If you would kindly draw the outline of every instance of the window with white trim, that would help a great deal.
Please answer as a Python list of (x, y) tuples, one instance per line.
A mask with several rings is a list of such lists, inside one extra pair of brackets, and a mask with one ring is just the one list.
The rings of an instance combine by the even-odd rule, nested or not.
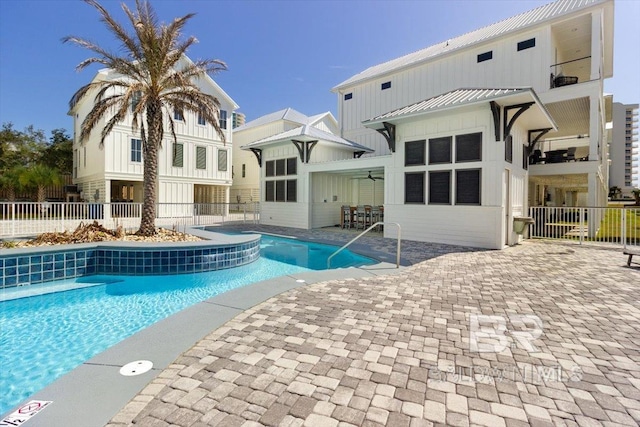
[(139, 139), (131, 139), (131, 156), (130, 158), (131, 162), (141, 162), (142, 158), (142, 153), (141, 148), (142, 150), (141, 140)]

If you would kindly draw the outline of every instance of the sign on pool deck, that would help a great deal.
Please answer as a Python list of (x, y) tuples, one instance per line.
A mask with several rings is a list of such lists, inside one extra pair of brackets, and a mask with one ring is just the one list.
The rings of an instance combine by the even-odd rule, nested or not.
[(11, 427), (20, 426), (46, 407), (53, 402), (51, 401), (44, 401), (32, 400), (22, 406), (12, 413), (1, 420), (0, 421), (0, 427)]

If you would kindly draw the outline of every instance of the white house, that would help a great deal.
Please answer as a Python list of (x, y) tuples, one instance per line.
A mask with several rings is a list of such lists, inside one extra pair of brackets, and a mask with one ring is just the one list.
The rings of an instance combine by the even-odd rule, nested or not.
[(260, 117), (237, 127), (233, 129), (233, 184), (231, 190), (231, 202), (248, 202), (260, 200), (260, 168), (257, 163), (255, 155), (249, 150), (242, 150), (241, 147), (253, 142), (269, 137), (306, 125), (334, 134), (338, 135), (338, 124), (334, 116), (329, 112), (322, 113), (312, 116), (307, 116), (291, 108), (287, 108)]
[[(219, 123), (225, 134), (224, 143), (213, 127), (196, 114), (168, 111), (164, 113), (174, 115), (177, 144), (173, 139), (167, 120), (165, 120), (164, 136), (159, 154), (158, 177), (158, 203), (199, 203), (228, 202), (231, 184), (232, 144), (232, 132), (231, 119), (233, 111), (239, 107), (208, 74), (196, 82), (202, 91), (216, 97), (220, 103)], [(74, 180), (85, 200), (99, 203), (122, 202), (143, 202), (143, 162), (140, 135), (132, 129), (132, 115), (115, 127), (105, 140), (103, 148), (99, 146), (100, 130), (109, 118), (105, 116), (92, 133), (88, 141), (82, 144), (79, 140), (80, 126), (92, 107), (93, 96), (89, 93), (68, 113), (74, 117)], [(93, 81), (123, 78), (109, 69), (103, 69), (98, 72)], [(184, 57), (181, 61), (190, 62), (190, 58)]]
[[(515, 243), (518, 237), (512, 230), (513, 218), (526, 214), (531, 205), (604, 206), (607, 195), (607, 104), (603, 95), (603, 79), (612, 76), (613, 0), (560, 0), (362, 71), (333, 88), (338, 97), (338, 116), (341, 138), (359, 155), (331, 154), (338, 147), (326, 146), (326, 151), (301, 152), (297, 136), (282, 138), (272, 145), (259, 147), (262, 161), (296, 163), (297, 193), (293, 200), (278, 198), (277, 183), (275, 201), (267, 184), (261, 195), (262, 223), (313, 229), (340, 223), (341, 205), (384, 205), (384, 220), (402, 225), (404, 238), (494, 248)], [(271, 178), (268, 168), (261, 167), (261, 179), (266, 185)], [(394, 227), (385, 227), (385, 237), (395, 236)]]

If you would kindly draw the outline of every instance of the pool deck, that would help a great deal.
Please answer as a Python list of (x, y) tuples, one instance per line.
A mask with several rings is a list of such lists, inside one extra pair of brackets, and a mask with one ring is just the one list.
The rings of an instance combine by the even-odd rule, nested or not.
[[(193, 306), (150, 327), (93, 358), (31, 398), (55, 401), (23, 426), (194, 426), (339, 426), (358, 425), (420, 426), (424, 425), (545, 426), (639, 425), (640, 417), (640, 268), (629, 268), (621, 251), (545, 242), (528, 242), (500, 251), (486, 251), (454, 246), (402, 241), (403, 269), (391, 264), (291, 275), (239, 288)], [(472, 352), (471, 338), (488, 339), (470, 327), (471, 315), (499, 315), (508, 329), (527, 330), (514, 315), (534, 315), (543, 322), (533, 348), (527, 348), (528, 342), (515, 340), (518, 330), (492, 340), (500, 352)], [(344, 244), (355, 232), (305, 231), (252, 225), (246, 229)], [(395, 240), (366, 236), (352, 247), (359, 253), (373, 252), (395, 257)], [(122, 377), (117, 372), (124, 363), (142, 359), (154, 361), (154, 369), (137, 377)]]

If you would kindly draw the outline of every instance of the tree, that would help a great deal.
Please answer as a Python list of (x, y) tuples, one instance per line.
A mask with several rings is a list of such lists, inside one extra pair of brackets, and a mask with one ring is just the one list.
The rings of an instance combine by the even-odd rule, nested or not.
[(46, 140), (43, 131), (35, 129), (32, 125), (24, 129), (24, 131), (19, 131), (13, 128), (13, 123), (3, 123), (0, 132), (0, 172), (19, 166), (28, 167), (35, 164), (39, 161), (46, 146)]
[(131, 12), (124, 3), (122, 7), (131, 25), (133, 33), (129, 32), (120, 24), (95, 0), (84, 1), (96, 8), (107, 28), (122, 45), (122, 55), (118, 56), (87, 40), (73, 36), (64, 37), (63, 42), (70, 42), (93, 52), (96, 56), (86, 59), (76, 67), (81, 70), (93, 64), (99, 64), (113, 70), (122, 78), (109, 80), (95, 80), (79, 89), (70, 100), (71, 110), (88, 94), (95, 94), (93, 107), (81, 124), (79, 139), (84, 144), (103, 117), (108, 116), (105, 127), (101, 129), (100, 146), (115, 125), (127, 118), (129, 106), (133, 111), (132, 127), (135, 131), (140, 130), (143, 152), (143, 187), (144, 191), (141, 223), (137, 234), (147, 236), (155, 234), (155, 211), (157, 192), (158, 153), (163, 136), (163, 121), (166, 114), (173, 139), (177, 142), (174, 127), (173, 115), (169, 111), (190, 111), (200, 114), (212, 125), (224, 142), (224, 135), (218, 124), (220, 102), (213, 96), (203, 93), (195, 83), (198, 78), (226, 69), (226, 65), (218, 60), (208, 59), (200, 60), (179, 66), (189, 47), (198, 41), (192, 36), (181, 41), (183, 28), (195, 14), (189, 14), (175, 19), (169, 24), (160, 24), (149, 2), (144, 0), (136, 0), (136, 12)]
[(16, 197), (16, 192), (21, 191), (23, 187), (20, 177), (23, 175), (26, 170), (23, 166), (17, 165), (10, 168), (3, 170), (0, 174), (0, 189), (6, 189), (7, 200), (11, 202), (15, 201)]
[(69, 135), (67, 134), (65, 129), (59, 128), (51, 131), (52, 135), (48, 144), (44, 150), (41, 160), (41, 163), (52, 168), (56, 169), (63, 174), (71, 174), (73, 169), (73, 141)]
[(27, 169), (20, 175), (19, 180), (21, 185), (27, 188), (32, 188), (37, 190), (37, 202), (45, 202), (45, 193), (46, 187), (54, 185), (61, 185), (62, 180), (57, 170), (42, 164), (38, 164)]

